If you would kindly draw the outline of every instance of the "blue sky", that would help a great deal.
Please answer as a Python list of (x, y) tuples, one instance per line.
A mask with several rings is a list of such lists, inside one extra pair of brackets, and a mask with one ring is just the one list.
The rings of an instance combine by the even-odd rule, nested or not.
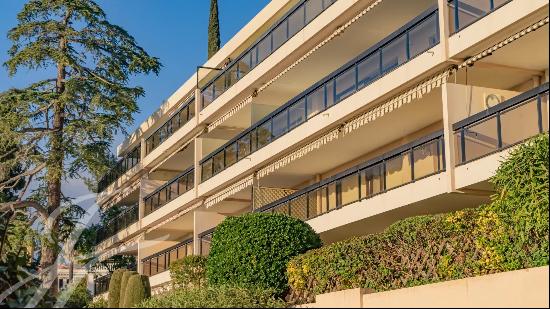
[[(110, 22), (121, 26), (130, 33), (149, 54), (160, 58), (163, 67), (159, 75), (137, 76), (130, 81), (145, 88), (146, 95), (139, 100), (140, 113), (135, 115), (135, 123), (128, 128), (129, 133), (145, 119), (186, 80), (194, 73), (196, 66), (205, 63), (207, 52), (207, 30), (210, 0), (96, 0), (106, 13)], [(265, 6), (270, 0), (218, 0), (219, 8), (221, 39), (223, 45)], [(7, 61), (7, 51), (11, 45), (5, 34), (16, 25), (16, 16), (26, 1), (22, 0), (0, 0), (0, 63)], [(39, 72), (26, 72), (21, 69), (15, 77), (9, 77), (4, 67), (0, 67), (0, 92), (12, 87), (23, 87), (30, 83), (52, 75)], [(71, 196), (87, 194), (87, 189), (79, 182), (72, 182), (64, 185), (64, 192)], [(113, 146), (113, 151), (124, 137), (118, 136)]]

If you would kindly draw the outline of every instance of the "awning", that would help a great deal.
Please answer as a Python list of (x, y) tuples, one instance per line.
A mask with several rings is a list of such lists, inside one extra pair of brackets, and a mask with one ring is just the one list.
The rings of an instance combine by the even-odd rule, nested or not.
[(212, 207), (214, 205), (235, 194), (245, 189), (253, 184), (253, 175), (250, 175), (225, 189), (207, 198), (204, 203), (206, 208)]
[(455, 68), (450, 68), (443, 71), (443, 72), (429, 78), (406, 91), (396, 96), (382, 104), (372, 109), (348, 122), (343, 125), (343, 136), (377, 119), (378, 118), (399, 108), (405, 104), (410, 103), (414, 100), (420, 98), (429, 93), (434, 89), (438, 88), (447, 81), (447, 79)]
[(199, 207), (203, 204), (201, 200), (200, 202), (197, 202), (194, 204), (181, 210), (177, 213), (157, 224), (152, 227), (148, 228), (146, 233), (149, 233), (154, 230), (181, 217), (182, 216)]
[[(376, 0), (367, 7), (350, 19), (344, 24), (335, 30), (322, 41), (274, 77), (257, 89), (258, 94), (267, 88), (299, 64), (310, 56), (316, 51), (339, 35), (368, 12), (384, 0)], [(210, 132), (248, 104), (252, 102), (253, 95), (250, 95), (238, 104), (208, 126), (208, 132)]]
[(516, 33), (504, 40), (496, 44), (491, 47), (486, 49), (472, 57), (469, 58), (457, 67), (460, 69), (466, 66), (471, 66), (473, 63), (491, 55), (492, 53), (501, 48), (536, 30), (549, 23), (549, 18), (548, 16), (543, 19), (531, 25)]

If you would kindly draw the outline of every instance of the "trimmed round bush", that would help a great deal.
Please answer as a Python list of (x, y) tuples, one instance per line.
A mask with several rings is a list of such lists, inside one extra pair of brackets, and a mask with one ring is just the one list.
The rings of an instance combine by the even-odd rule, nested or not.
[(143, 301), (151, 297), (151, 290), (149, 280), (147, 276), (135, 274), (129, 278), (123, 303), (126, 308), (130, 308), (135, 306)]
[(128, 281), (131, 276), (134, 275), (139, 274), (135, 271), (130, 271), (128, 270), (123, 273), (121, 281), (120, 293), (119, 300), (119, 307), (121, 308), (125, 308), (127, 307), (124, 302), (125, 295), (127, 288)]
[(299, 254), (321, 246), (321, 240), (309, 225), (302, 221), (283, 214), (249, 213), (238, 217), (230, 217), (226, 219), (217, 227), (212, 240), (211, 248), (207, 263), (207, 277), (209, 285), (229, 285), (245, 287), (254, 286), (259, 288), (270, 289), (280, 294), (288, 289), (286, 271), (287, 263), (293, 257)]
[(207, 258), (203, 256), (192, 255), (183, 258), (174, 262), (170, 265), (170, 275), (173, 285), (177, 287), (198, 287), (205, 286), (207, 281), (206, 278), (206, 268)]
[(111, 278), (109, 283), (109, 287), (108, 302), (109, 308), (119, 308), (120, 298), (120, 294), (122, 277), (125, 271), (128, 271), (125, 269), (117, 269), (112, 273)]

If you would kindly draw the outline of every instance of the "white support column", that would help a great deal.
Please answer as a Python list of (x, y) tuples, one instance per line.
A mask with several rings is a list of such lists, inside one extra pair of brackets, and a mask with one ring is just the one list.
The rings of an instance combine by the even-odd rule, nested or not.
[(449, 56), (449, 48), (448, 39), (450, 35), (449, 16), (449, 9), (447, 0), (438, 0), (438, 13), (439, 25), (440, 45), (443, 50), (442, 55), (444, 61), (448, 60)]
[(202, 98), (201, 94), (200, 89), (196, 89), (195, 92), (195, 117), (196, 125), (200, 124), (199, 123), (199, 115), (202, 109)]
[(450, 116), (450, 112), (448, 96), (448, 84), (443, 84), (441, 88), (442, 90), (443, 117), (444, 133), (444, 144), (445, 160), (445, 164), (447, 179), (447, 192), (451, 192), (455, 191), (455, 168), (456, 164), (455, 151), (456, 151), (453, 136), (452, 121)]
[(202, 158), (202, 139), (203, 138), (198, 137), (194, 138), (194, 196), (198, 198), (198, 187), (201, 181), (201, 174), (202, 170), (201, 169), (200, 163), (199, 163)]

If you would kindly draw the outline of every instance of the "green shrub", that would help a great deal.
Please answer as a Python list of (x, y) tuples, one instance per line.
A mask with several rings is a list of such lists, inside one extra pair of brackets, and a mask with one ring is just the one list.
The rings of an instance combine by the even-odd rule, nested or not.
[(281, 214), (249, 213), (238, 217), (230, 217), (224, 220), (217, 228), (213, 236), (211, 248), (207, 263), (207, 278), (210, 285), (256, 286), (260, 288), (270, 289), (282, 294), (287, 288), (286, 266), (290, 258), (311, 249), (319, 247), (321, 243), (320, 239), (309, 225), (297, 219)]
[(130, 308), (140, 303), (151, 296), (151, 290), (149, 280), (147, 276), (135, 274), (129, 278), (123, 303), (125, 308)]
[(92, 302), (87, 305), (86, 308), (109, 308), (108, 305), (108, 301), (101, 297)]
[(203, 256), (190, 255), (180, 260), (173, 262), (170, 266), (170, 275), (173, 285), (177, 287), (200, 287), (206, 285), (206, 268), (207, 258)]
[(119, 308), (120, 297), (121, 283), (122, 278), (123, 274), (126, 270), (127, 269), (117, 269), (112, 273), (111, 278), (109, 283), (108, 300), (108, 304), (109, 308)]
[(75, 283), (70, 284), (67, 288), (60, 293), (58, 298), (58, 302), (65, 303), (64, 308), (83, 308), (87, 306), (92, 300), (91, 293), (87, 289), (87, 282), (86, 278), (82, 278), (81, 280)]
[(291, 303), (312, 302), (315, 295), (345, 289), (362, 287), (382, 291), (529, 267), (548, 265), (549, 212), (548, 195), (548, 134), (537, 137), (515, 149), (501, 165), (492, 181), (498, 193), (492, 197), (492, 202), (475, 209), (467, 209), (446, 214), (414, 217), (395, 222), (382, 233), (350, 239), (307, 252), (292, 259), (288, 264), (287, 274), (291, 289), (289, 299)]
[(217, 287), (207, 287), (193, 288), (175, 289), (164, 294), (155, 296), (139, 304), (137, 307), (142, 308), (284, 308), (286, 305), (284, 301), (273, 296), (274, 291), (261, 288), (243, 288), (235, 287), (219, 286)]
[(125, 305), (124, 300), (127, 288), (129, 278), (133, 275), (139, 274), (135, 271), (131, 271), (127, 270), (126, 272), (125, 270), (122, 276), (119, 299), (119, 306), (120, 308), (124, 308), (129, 307)]

